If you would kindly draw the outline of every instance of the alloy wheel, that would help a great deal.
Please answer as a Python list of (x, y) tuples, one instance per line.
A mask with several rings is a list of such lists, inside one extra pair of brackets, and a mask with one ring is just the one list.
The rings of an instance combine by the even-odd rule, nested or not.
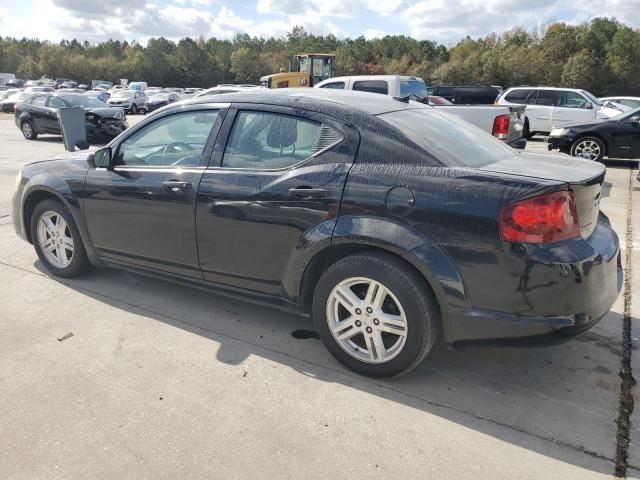
[(344, 351), (357, 360), (368, 363), (386, 363), (396, 357), (404, 348), (408, 332), (408, 322), (403, 308), (396, 296), (383, 284), (372, 279), (361, 277), (353, 277), (340, 282), (331, 292), (328, 298), (326, 308), (326, 318), (333, 338)]
[(22, 129), (23, 135), (27, 138), (31, 138), (33, 134), (33, 130), (31, 124), (28, 122), (24, 122), (22, 125)]
[(62, 269), (68, 267), (73, 259), (74, 249), (74, 241), (71, 232), (67, 223), (61, 215), (54, 211), (46, 211), (39, 217), (37, 228), (38, 243), (45, 257), (54, 267)]
[(583, 140), (578, 143), (575, 148), (575, 155), (576, 157), (588, 160), (595, 160), (599, 158), (601, 154), (601, 147), (595, 141), (589, 140)]

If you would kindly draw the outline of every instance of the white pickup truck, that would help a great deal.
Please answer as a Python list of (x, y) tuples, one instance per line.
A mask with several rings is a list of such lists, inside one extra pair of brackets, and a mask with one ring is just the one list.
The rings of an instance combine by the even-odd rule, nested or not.
[[(525, 107), (519, 105), (515, 106), (493, 105), (433, 105), (437, 109), (456, 116), (478, 127), (515, 148), (524, 148), (526, 140), (523, 136)], [(330, 78), (316, 84), (313, 88), (329, 88), (369, 92), (382, 94), (398, 98), (408, 98), (412, 100), (427, 97), (427, 91), (425, 83), (421, 78), (395, 75), (373, 75), (369, 76), (346, 76)]]

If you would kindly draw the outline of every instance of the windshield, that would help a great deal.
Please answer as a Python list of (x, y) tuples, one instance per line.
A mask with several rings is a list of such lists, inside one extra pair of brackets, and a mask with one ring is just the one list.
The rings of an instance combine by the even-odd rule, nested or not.
[(427, 92), (425, 83), (421, 80), (400, 80), (400, 96), (404, 97), (408, 95), (413, 94), (420, 98), (424, 98), (427, 96)]
[(74, 107), (93, 108), (108, 108), (108, 105), (95, 98), (82, 95), (74, 95), (72, 96), (60, 96), (64, 101)]
[(434, 107), (409, 110), (401, 110), (380, 115), (377, 117), (395, 127), (403, 134), (443, 163), (448, 166), (481, 167), (513, 156), (517, 153), (511, 148), (484, 131), (456, 117), (439, 112)]
[(600, 101), (599, 99), (589, 92), (585, 90), (580, 90), (580, 92), (588, 98), (594, 105), (600, 106), (604, 105)]
[(122, 90), (118, 90), (113, 93), (113, 97), (116, 98), (130, 98), (134, 96), (134, 92), (130, 91)]

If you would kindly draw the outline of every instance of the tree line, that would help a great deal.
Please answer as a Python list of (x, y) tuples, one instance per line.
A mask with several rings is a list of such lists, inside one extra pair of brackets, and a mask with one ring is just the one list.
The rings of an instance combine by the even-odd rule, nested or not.
[(374, 74), (395, 74), (419, 76), (429, 84), (486, 84), (507, 86), (524, 85), (545, 85), (584, 88), (598, 95), (619, 94), (640, 95), (640, 31), (632, 29), (614, 19), (598, 18), (580, 25), (553, 23), (540, 32), (529, 32), (519, 28), (500, 35), (491, 34), (484, 38), (465, 38), (450, 48), (432, 41), (415, 39), (400, 35), (371, 39), (362, 37), (341, 39), (331, 35), (314, 35), (297, 26), (282, 38), (260, 38), (238, 33), (232, 40), (212, 38), (185, 38), (176, 42), (161, 37), (150, 39), (145, 46), (135, 42), (111, 40), (95, 44), (70, 39), (55, 43), (33, 39), (0, 37), (0, 72), (15, 73), (18, 78), (36, 79), (44, 75), (72, 79), (85, 83), (98, 79), (116, 82), (121, 78), (146, 81), (149, 85), (191, 87), (207, 87), (222, 83), (258, 83), (260, 76), (289, 68), (290, 59), (297, 53), (336, 53), (336, 74), (341, 75)]

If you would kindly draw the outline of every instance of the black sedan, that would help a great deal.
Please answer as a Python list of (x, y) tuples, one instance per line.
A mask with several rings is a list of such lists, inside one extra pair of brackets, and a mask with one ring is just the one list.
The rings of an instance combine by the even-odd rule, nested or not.
[(48, 94), (34, 95), (24, 101), (17, 104), (15, 108), (15, 124), (22, 132), (25, 138), (29, 140), (35, 140), (39, 134), (62, 134), (57, 114), (59, 109), (76, 107), (85, 109), (85, 124), (87, 139), (91, 141), (103, 142), (111, 140), (127, 128), (126, 118), (123, 109), (116, 107), (110, 107), (96, 98), (79, 94)]
[(428, 106), (365, 93), (322, 89), (282, 89), (228, 94), (182, 101), (150, 116), (95, 153), (81, 152), (67, 158), (28, 164), (21, 170), (12, 204), (14, 225), (19, 236), (32, 243), (42, 264), (55, 276), (76, 277), (101, 264), (129, 269), (311, 315), (321, 338), (335, 358), (362, 375), (397, 376), (416, 367), (440, 337), (447, 341), (532, 337), (538, 340), (566, 338), (589, 329), (607, 313), (621, 291), (622, 275), (618, 237), (598, 206), (606, 170), (600, 163), (528, 158), (485, 133)]
[(143, 109), (144, 113), (149, 113), (162, 107), (180, 100), (180, 97), (177, 93), (165, 92), (155, 94), (151, 95), (145, 102)]
[(548, 150), (556, 149), (573, 156), (588, 160), (601, 161), (604, 157), (628, 159), (633, 158), (640, 158), (640, 107), (608, 119), (593, 121), (564, 124), (554, 127), (548, 138)]

